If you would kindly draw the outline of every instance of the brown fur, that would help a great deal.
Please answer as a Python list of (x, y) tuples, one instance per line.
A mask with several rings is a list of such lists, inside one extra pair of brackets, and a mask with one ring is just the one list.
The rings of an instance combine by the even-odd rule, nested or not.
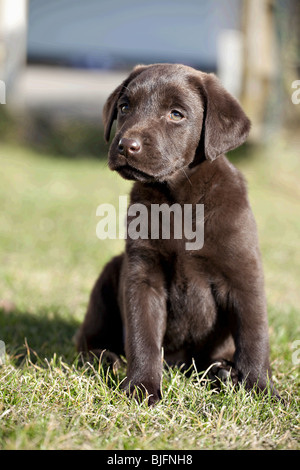
[[(265, 391), (270, 375), (267, 312), (262, 268), (255, 221), (248, 201), (246, 185), (241, 174), (225, 157), (223, 153), (241, 145), (246, 139), (251, 125), (239, 104), (222, 86), (214, 75), (203, 73), (182, 65), (156, 64), (149, 66), (137, 66), (129, 76), (108, 98), (103, 113), (106, 140), (108, 141), (113, 121), (117, 119), (117, 130), (109, 150), (109, 167), (128, 179), (136, 180), (131, 192), (131, 203), (141, 203), (150, 208), (150, 204), (204, 204), (205, 216), (204, 247), (190, 252), (185, 249), (186, 239), (127, 239), (125, 252), (111, 261), (104, 269), (94, 287), (86, 316), (77, 336), (78, 351), (95, 351), (99, 356), (105, 349), (107, 357), (114, 361), (117, 355), (127, 354), (127, 377), (124, 387), (131, 394), (136, 386), (150, 395), (149, 405), (161, 399), (162, 347), (166, 361), (172, 364), (184, 363), (188, 367), (193, 358), (199, 370), (203, 370), (216, 360), (221, 360), (223, 364), (233, 364), (236, 377), (249, 388), (256, 386)], [(183, 117), (179, 122), (170, 121), (169, 114), (174, 109), (179, 111)], [(276, 393), (271, 383), (272, 394)]]

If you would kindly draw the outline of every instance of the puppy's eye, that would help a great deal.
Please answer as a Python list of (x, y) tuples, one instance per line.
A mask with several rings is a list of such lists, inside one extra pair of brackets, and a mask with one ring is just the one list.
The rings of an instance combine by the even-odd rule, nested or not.
[(184, 117), (182, 113), (176, 110), (174, 110), (170, 112), (168, 116), (170, 120), (177, 122), (181, 121)]
[(125, 103), (121, 105), (120, 106), (120, 110), (122, 114), (124, 114), (128, 113), (130, 108), (129, 109), (129, 104)]

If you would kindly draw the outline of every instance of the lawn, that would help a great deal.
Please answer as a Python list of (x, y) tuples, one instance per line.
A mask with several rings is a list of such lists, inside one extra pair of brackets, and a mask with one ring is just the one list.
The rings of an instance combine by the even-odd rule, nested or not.
[(124, 377), (125, 369), (116, 376), (94, 364), (81, 364), (78, 360), (72, 338), (84, 315), (90, 290), (96, 277), (106, 261), (123, 249), (123, 240), (99, 240), (96, 236), (96, 207), (102, 203), (118, 204), (118, 196), (128, 194), (130, 184), (108, 170), (105, 161), (87, 158), (73, 159), (39, 154), (32, 150), (6, 144), (0, 144), (0, 257), (0, 340), (5, 341), (6, 351), (5, 365), (0, 366), (0, 449), (190, 449), (300, 449), (300, 407), (299, 390), (300, 334), (299, 323), (300, 301), (300, 188), (299, 184), (300, 162), (297, 142), (288, 146), (282, 137), (274, 145), (247, 151), (244, 157), (230, 156), (247, 177), (251, 203), (257, 222), (264, 265), (269, 314), (271, 359), (275, 383), (286, 403), (274, 403), (267, 397), (258, 396), (241, 389), (234, 392), (229, 385), (218, 394), (208, 383), (203, 385), (195, 370), (189, 378), (177, 370), (165, 370), (163, 380), (163, 401), (151, 409), (127, 399), (120, 390), (120, 382)]

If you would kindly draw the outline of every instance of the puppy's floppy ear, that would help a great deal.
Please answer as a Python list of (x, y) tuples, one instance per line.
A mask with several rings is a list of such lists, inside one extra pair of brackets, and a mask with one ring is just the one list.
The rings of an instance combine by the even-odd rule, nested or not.
[(251, 125), (250, 121), (235, 98), (229, 92), (228, 93), (214, 74), (201, 73), (201, 94), (205, 103), (204, 119), (202, 131), (203, 146), (206, 159), (213, 160), (220, 155), (233, 149), (244, 143), (249, 133)]
[(117, 116), (117, 102), (120, 96), (122, 90), (125, 85), (124, 81), (123, 83), (116, 88), (111, 94), (108, 98), (104, 105), (102, 114), (102, 118), (104, 127), (104, 136), (107, 143), (109, 142), (110, 134), (113, 123)]
[(143, 65), (137, 65), (130, 74), (111, 94), (104, 105), (103, 109), (102, 116), (104, 127), (104, 134), (106, 142), (109, 141), (111, 129), (114, 121), (117, 117), (117, 103), (123, 91), (130, 82), (132, 80), (144, 70), (148, 67)]

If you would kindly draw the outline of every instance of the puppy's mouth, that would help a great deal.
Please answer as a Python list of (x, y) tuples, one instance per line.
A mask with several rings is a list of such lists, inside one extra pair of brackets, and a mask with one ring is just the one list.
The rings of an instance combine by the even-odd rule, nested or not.
[(124, 179), (130, 180), (134, 180), (144, 182), (149, 182), (154, 181), (157, 179), (155, 177), (135, 168), (128, 164), (124, 164), (126, 165), (119, 165), (113, 168), (113, 170), (118, 172)]

